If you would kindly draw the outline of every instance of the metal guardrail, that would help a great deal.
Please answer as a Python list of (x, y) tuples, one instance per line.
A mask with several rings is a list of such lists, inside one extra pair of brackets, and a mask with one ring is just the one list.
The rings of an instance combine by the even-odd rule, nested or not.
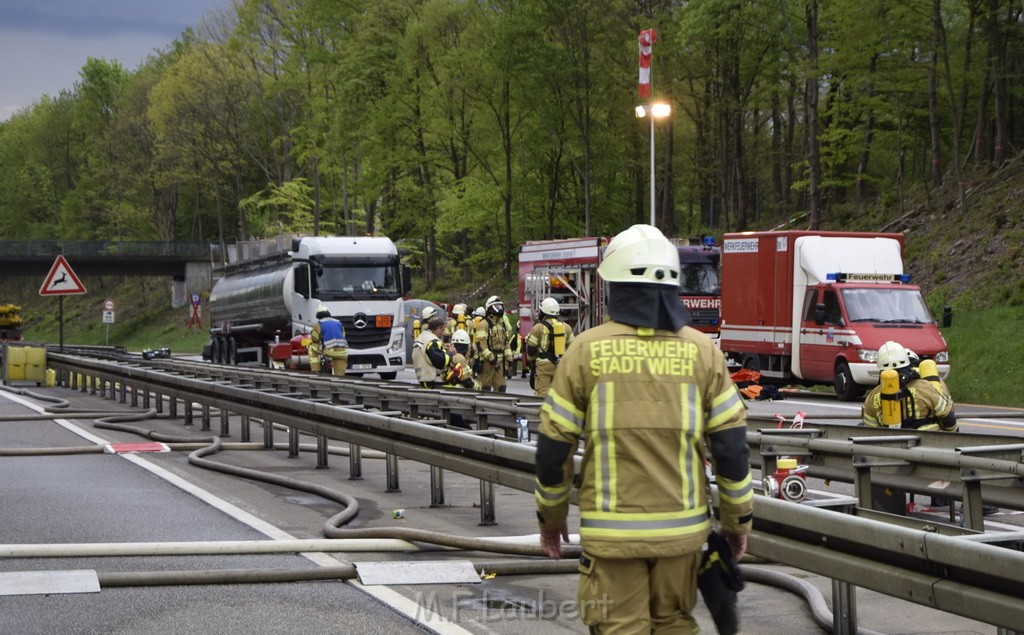
[[(416, 419), (428, 412), (445, 417), (461, 411), (474, 420), (478, 430), (527, 416), (536, 423), (537, 402), (523, 403), (511, 396), (501, 399), (458, 391), (432, 391), (384, 384), (166, 360), (135, 364), (52, 354), (51, 363), (61, 374), (61, 384), (86, 388), (85, 376), (93, 391), (120, 386), (123, 401), (126, 389), (141, 391), (147, 404), (151, 393), (175, 406), (178, 400), (197, 405), (222, 411), (222, 434), (229, 413), (271, 421), (300, 432), (381, 450), (392, 456), (406, 458), (526, 492), (533, 491), (535, 448), (491, 434), (486, 436), (446, 427), (447, 419)], [(909, 527), (879, 520), (885, 516), (862, 517), (759, 496), (755, 500), (755, 527), (748, 549), (752, 554), (832, 578), (842, 585), (854, 585), (1007, 629), (1024, 629), (1024, 553), (965, 537), (944, 535), (934, 524)], [(837, 440), (825, 437), (849, 433), (848, 426), (824, 426), (795, 434), (755, 431), (748, 434), (758, 460), (766, 463), (782, 453), (808, 454), (815, 469), (841, 471), (841, 462), (854, 484), (888, 479), (911, 479), (913, 470), (956, 478), (968, 477), (963, 487), (995, 475), (985, 486), (986, 501), (995, 486), (1004, 488), (1007, 500), (1020, 505), (1019, 476), (1022, 472), (1019, 449), (991, 448), (981, 445), (944, 449), (918, 447), (925, 438), (890, 430), (858, 430), (860, 439)], [(989, 456), (1017, 452), (1016, 460)], [(855, 610), (846, 623), (855, 627)]]

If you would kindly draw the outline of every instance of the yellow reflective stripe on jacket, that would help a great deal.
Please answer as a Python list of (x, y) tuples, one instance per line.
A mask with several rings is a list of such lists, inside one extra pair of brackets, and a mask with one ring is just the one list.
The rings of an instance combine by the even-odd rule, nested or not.
[(711, 404), (710, 417), (707, 423), (707, 430), (711, 431), (731, 420), (744, 407), (739, 393), (734, 384), (730, 384), (728, 388), (713, 399)]
[(753, 485), (749, 472), (744, 479), (740, 481), (732, 481), (719, 476), (716, 481), (718, 486), (719, 497), (724, 502), (728, 502), (736, 505), (745, 503), (753, 498)]
[(673, 512), (651, 513), (625, 513), (590, 511), (581, 511), (581, 520), (580, 531), (581, 537), (636, 538), (682, 536), (709, 532), (708, 508), (704, 506), (695, 509)]
[(552, 422), (575, 436), (582, 435), (585, 416), (584, 412), (553, 390), (550, 390), (542, 407), (543, 411), (547, 412)]
[(681, 420), (679, 442), (679, 462), (681, 482), (681, 499), (685, 507), (692, 508), (696, 506), (699, 500), (698, 487), (704, 483), (704, 463), (701, 459), (701, 451), (692, 445), (702, 437), (699, 428), (701, 418), (697, 415), (700, 410), (700, 397), (695, 384), (684, 384), (680, 386), (681, 396), (680, 412)]
[(594, 471), (596, 477), (595, 490), (595, 509), (603, 511), (615, 511), (617, 504), (616, 490), (617, 478), (617, 468), (615, 456), (616, 448), (613, 425), (614, 417), (614, 383), (601, 383), (596, 385), (591, 398), (591, 408), (594, 415), (594, 428), (590, 434), (593, 441)]
[(542, 485), (538, 479), (535, 483), (535, 498), (538, 504), (543, 506), (550, 507), (557, 506), (565, 503), (569, 500), (571, 491), (571, 481), (563, 485), (559, 485), (548, 487)]

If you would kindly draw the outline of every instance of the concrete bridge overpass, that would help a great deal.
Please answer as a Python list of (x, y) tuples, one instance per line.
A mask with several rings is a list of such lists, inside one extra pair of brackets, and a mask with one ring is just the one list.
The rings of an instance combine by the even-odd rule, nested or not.
[(212, 287), (214, 267), (226, 263), (225, 256), (218, 245), (204, 242), (158, 241), (101, 241), (44, 240), (40, 241), (0, 241), (0, 271), (3, 277), (14, 276), (37, 277), (41, 284), (58, 256), (62, 254), (78, 277), (104, 275), (127, 276), (165, 276), (172, 278), (172, 304), (176, 307), (185, 305), (189, 293), (207, 293)]

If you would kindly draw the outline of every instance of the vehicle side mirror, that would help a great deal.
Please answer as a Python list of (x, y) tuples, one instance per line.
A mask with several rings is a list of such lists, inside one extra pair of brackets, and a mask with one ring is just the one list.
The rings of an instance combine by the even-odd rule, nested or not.
[(402, 264), (402, 287), (403, 295), (409, 295), (412, 289), (411, 278), (411, 268), (407, 265)]
[(815, 304), (814, 320), (816, 325), (820, 326), (825, 324), (825, 306), (823, 303)]
[(950, 327), (952, 323), (952, 319), (953, 315), (951, 306), (946, 306), (943, 308), (942, 323), (942, 327)]

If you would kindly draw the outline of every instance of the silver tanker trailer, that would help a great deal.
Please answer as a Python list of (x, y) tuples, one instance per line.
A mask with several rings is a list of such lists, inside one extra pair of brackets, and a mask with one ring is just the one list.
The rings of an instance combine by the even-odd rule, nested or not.
[(222, 364), (254, 363), (280, 368), (309, 369), (308, 356), (306, 349), (318, 306), (324, 304), (344, 325), (349, 348), (347, 374), (378, 373), (383, 379), (392, 379), (405, 363), (403, 299), (410, 290), (410, 269), (401, 263), (395, 244), (387, 237), (304, 237), (292, 239), (292, 250), (232, 265), (210, 292), (211, 339), (204, 349), (203, 358)]

